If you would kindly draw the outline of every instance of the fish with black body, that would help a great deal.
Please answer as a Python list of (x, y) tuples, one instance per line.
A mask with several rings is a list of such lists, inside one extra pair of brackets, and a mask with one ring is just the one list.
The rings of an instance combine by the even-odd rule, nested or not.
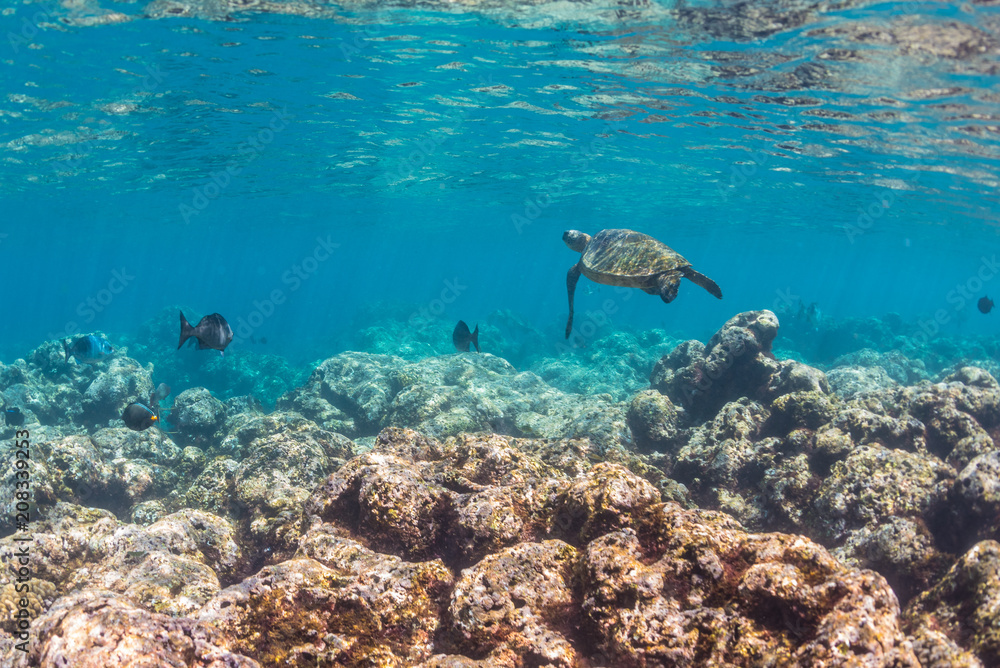
[(3, 413), (5, 422), (8, 426), (20, 426), (24, 424), (25, 420), (25, 416), (18, 407), (9, 407), (5, 404), (3, 409)]
[(984, 314), (987, 314), (993, 309), (994, 303), (987, 295), (979, 299), (977, 305), (980, 312)]
[(190, 338), (194, 337), (197, 341), (199, 350), (211, 349), (218, 350), (221, 356), (233, 338), (233, 331), (224, 317), (217, 313), (204, 316), (196, 326), (192, 327), (181, 311), (180, 314), (180, 322), (181, 328), (178, 349)]
[(76, 361), (88, 364), (95, 364), (105, 359), (114, 353), (114, 349), (108, 341), (101, 337), (92, 334), (80, 337), (71, 343), (67, 339), (63, 344), (66, 362), (69, 362), (71, 357)]
[(127, 405), (122, 414), (122, 419), (127, 427), (135, 431), (143, 431), (153, 426), (159, 419), (158, 412), (141, 403), (134, 402)]
[(452, 338), (454, 346), (458, 352), (470, 352), (470, 344), (474, 345), (477, 353), (480, 352), (478, 337), (479, 332), (477, 323), (475, 330), (470, 331), (467, 325), (464, 321), (460, 320), (454, 329)]
[(160, 418), (159, 401), (169, 396), (171, 389), (166, 383), (161, 383), (150, 393), (148, 405), (138, 402), (131, 403), (123, 410), (122, 419), (129, 428), (135, 431), (144, 431), (158, 422)]

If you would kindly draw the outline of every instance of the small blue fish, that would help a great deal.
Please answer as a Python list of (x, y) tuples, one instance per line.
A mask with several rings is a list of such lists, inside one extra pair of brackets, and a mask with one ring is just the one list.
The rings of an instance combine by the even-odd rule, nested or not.
[(70, 361), (70, 357), (74, 357), (76, 361), (88, 364), (94, 364), (105, 359), (114, 353), (114, 350), (110, 343), (101, 337), (94, 335), (89, 335), (78, 338), (70, 344), (68, 340), (63, 343), (66, 361)]

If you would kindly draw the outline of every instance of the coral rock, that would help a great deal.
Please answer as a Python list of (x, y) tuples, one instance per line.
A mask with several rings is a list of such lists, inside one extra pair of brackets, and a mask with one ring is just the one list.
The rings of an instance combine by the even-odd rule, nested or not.
[(868, 571), (847, 571), (821, 547), (802, 537), (779, 534), (746, 535), (730, 517), (705, 511), (684, 511), (673, 504), (664, 504), (642, 533), (649, 537), (641, 541), (635, 531), (625, 530), (605, 535), (589, 544), (582, 555), (585, 630), (592, 633), (595, 646), (609, 656), (610, 664), (625, 667), (651, 665), (804, 665), (849, 666), (853, 657), (863, 655), (869, 666), (918, 666), (898, 625), (898, 602), (882, 577)]
[(197, 665), (206, 668), (260, 668), (257, 662), (227, 649), (228, 642), (215, 627), (186, 618), (173, 618), (133, 606), (120, 597), (107, 592), (86, 591), (71, 594), (60, 599), (32, 625), (33, 639), (26, 654), (9, 648), (4, 656), (0, 656), (4, 665), (16, 668), (31, 666), (72, 666), (76, 668), (105, 668), (109, 666), (176, 666)]
[(575, 667), (577, 657), (571, 643), (560, 631), (565, 625), (566, 613), (574, 604), (573, 587), (576, 550), (562, 541), (551, 540), (540, 543), (523, 543), (487, 557), (474, 566), (463, 571), (452, 593), (449, 609), (453, 628), (462, 643), (478, 654), (505, 648), (513, 651), (536, 665)]
[(181, 439), (185, 445), (195, 445), (205, 449), (218, 440), (218, 435), (225, 423), (226, 416), (224, 404), (217, 399), (205, 388), (197, 387), (185, 391), (176, 397), (173, 410), (170, 415), (170, 421), (177, 428)]
[(673, 452), (680, 444), (679, 413), (669, 398), (654, 390), (647, 390), (637, 394), (631, 401), (627, 415), (627, 421), (637, 450), (641, 452), (657, 451), (662, 452)]

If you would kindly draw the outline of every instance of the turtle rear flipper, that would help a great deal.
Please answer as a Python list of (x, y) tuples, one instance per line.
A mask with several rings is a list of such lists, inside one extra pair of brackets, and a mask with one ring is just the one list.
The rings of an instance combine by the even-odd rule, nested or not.
[(580, 264), (576, 263), (567, 273), (567, 288), (568, 294), (569, 312), (567, 324), (565, 332), (565, 338), (568, 339), (572, 331), (572, 327), (574, 315), (574, 294), (576, 286), (581, 274)]
[(652, 294), (659, 294), (662, 300), (666, 303), (671, 303), (676, 297), (679, 285), (679, 276), (677, 272), (665, 272), (658, 277), (657, 284), (657, 290)]
[(702, 287), (718, 299), (722, 299), (722, 295), (721, 290), (715, 282), (706, 276), (694, 270), (689, 265), (681, 270), (684, 277)]

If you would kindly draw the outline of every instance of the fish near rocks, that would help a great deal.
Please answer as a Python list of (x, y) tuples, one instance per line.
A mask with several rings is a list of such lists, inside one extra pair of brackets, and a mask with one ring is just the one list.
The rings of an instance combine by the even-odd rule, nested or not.
[(480, 350), (478, 339), (479, 332), (477, 324), (474, 330), (470, 331), (467, 325), (464, 321), (460, 320), (453, 331), (452, 340), (457, 352), (470, 352), (470, 344), (474, 345), (478, 354)]
[(123, 412), (121, 418), (127, 427), (134, 431), (144, 431), (157, 423), (159, 419), (158, 412), (141, 403), (133, 402), (128, 405)]
[(994, 302), (988, 296), (984, 296), (978, 300), (977, 305), (980, 312), (984, 314), (988, 314), (992, 310), (994, 306)]
[(65, 358), (67, 362), (73, 357), (75, 361), (87, 364), (95, 364), (114, 354), (114, 349), (108, 341), (102, 337), (92, 334), (80, 337), (71, 343), (67, 340), (63, 343)]
[(25, 420), (25, 416), (18, 407), (10, 407), (4, 406), (3, 413), (5, 424), (9, 426), (20, 426), (24, 424)]
[(197, 340), (199, 350), (211, 349), (218, 350), (221, 356), (233, 338), (233, 332), (229, 324), (222, 315), (215, 313), (203, 317), (196, 326), (192, 327), (181, 311), (180, 314), (180, 324), (181, 328), (178, 349), (180, 349), (187, 340), (193, 337)]

